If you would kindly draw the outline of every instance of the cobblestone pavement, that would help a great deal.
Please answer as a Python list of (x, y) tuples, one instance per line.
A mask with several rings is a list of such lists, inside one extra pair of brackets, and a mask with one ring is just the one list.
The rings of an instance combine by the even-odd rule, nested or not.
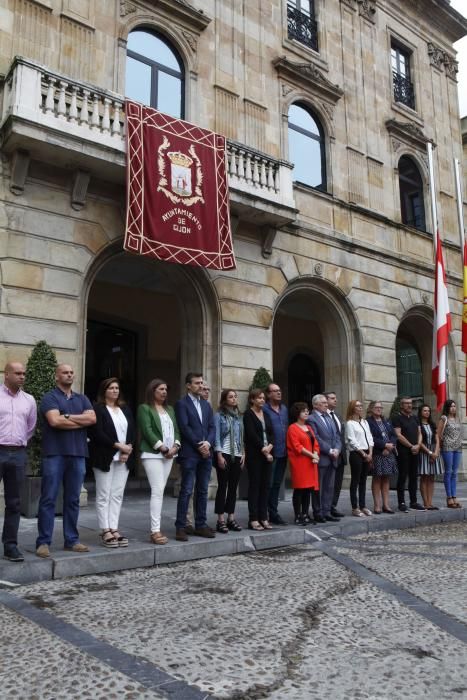
[(467, 564), (467, 522), (383, 532), (273, 550), (174, 564), (168, 566), (26, 585), (0, 592), (0, 620), (2, 639), (0, 682), (2, 700), (12, 698), (50, 700), (62, 698), (223, 698), (233, 700), (374, 699), (467, 698), (467, 613), (466, 596)]

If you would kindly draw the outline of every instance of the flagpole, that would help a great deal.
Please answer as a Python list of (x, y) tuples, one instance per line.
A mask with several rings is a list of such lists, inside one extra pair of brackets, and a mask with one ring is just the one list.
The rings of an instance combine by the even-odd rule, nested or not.
[(436, 200), (435, 187), (433, 157), (433, 147), (431, 142), (427, 142), (427, 146), (429, 169), (430, 192), (431, 198), (431, 204), (433, 228), (433, 240), (435, 259), (436, 259), (437, 240), (438, 232), (438, 224)]
[[(454, 166), (456, 187), (457, 199), (457, 207), (459, 227), (461, 249), (462, 251), (465, 240), (465, 228), (464, 224), (463, 201), (462, 189), (461, 184), (460, 167), (460, 163), (458, 158), (454, 158)], [(463, 256), (463, 250), (462, 252), (462, 258)]]

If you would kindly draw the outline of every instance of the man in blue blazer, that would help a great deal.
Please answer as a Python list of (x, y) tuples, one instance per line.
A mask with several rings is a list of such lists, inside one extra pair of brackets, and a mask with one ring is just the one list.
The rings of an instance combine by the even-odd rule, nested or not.
[(176, 539), (180, 541), (187, 541), (186, 522), (189, 499), (195, 486), (195, 526), (194, 535), (211, 538), (215, 537), (214, 531), (207, 525), (206, 517), (208, 489), (212, 466), (212, 447), (215, 442), (215, 427), (212, 409), (209, 403), (202, 397), (203, 385), (203, 377), (201, 373), (189, 372), (185, 379), (187, 395), (176, 403), (175, 410), (177, 421), (181, 436), (181, 446), (178, 456), (178, 460), (181, 470), (181, 486), (177, 504), (176, 531)]
[(331, 515), (331, 510), (334, 492), (334, 485), (336, 469), (338, 465), (338, 460), (341, 450), (341, 438), (331, 417), (327, 412), (328, 404), (326, 397), (321, 394), (316, 394), (312, 400), (313, 410), (308, 420), (314, 432), (320, 447), (320, 457), (318, 467), (319, 474), (320, 508), (319, 513), (314, 513), (315, 522), (340, 521), (337, 517)]

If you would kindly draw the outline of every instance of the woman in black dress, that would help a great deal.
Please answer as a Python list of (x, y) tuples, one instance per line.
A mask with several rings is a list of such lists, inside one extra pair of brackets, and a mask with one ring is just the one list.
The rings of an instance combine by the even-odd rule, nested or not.
[(254, 530), (273, 529), (268, 520), (267, 505), (273, 458), (272, 451), (273, 430), (270, 418), (263, 410), (265, 395), (263, 389), (254, 389), (250, 391), (248, 399), (249, 407), (243, 415), (245, 450), (245, 461), (249, 479), (248, 499), (249, 515), (249, 528)]
[(428, 510), (438, 510), (438, 507), (434, 506), (432, 502), (434, 492), (435, 476), (443, 474), (443, 464), (440, 455), (440, 441), (437, 432), (436, 426), (433, 421), (431, 414), (431, 407), (425, 404), (419, 407), (418, 412), (418, 417), (421, 429), (422, 439), (418, 456), (418, 473), (420, 477), (420, 492), (423, 499), (424, 507)]

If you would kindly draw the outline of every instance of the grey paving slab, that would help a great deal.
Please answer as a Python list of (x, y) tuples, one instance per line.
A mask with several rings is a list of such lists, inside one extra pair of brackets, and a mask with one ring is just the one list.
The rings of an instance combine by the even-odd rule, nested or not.
[(262, 550), (285, 546), (295, 545), (304, 543), (304, 529), (295, 527), (295, 528), (290, 527), (288, 528), (269, 532), (254, 534), (250, 535), (256, 550)]
[(127, 569), (154, 566), (155, 562), (155, 547), (134, 546), (133, 548), (120, 548), (116, 551), (108, 550), (100, 552), (93, 551), (83, 554), (64, 552), (53, 557), (53, 578), (57, 579)]
[(23, 584), (30, 583), (37, 581), (48, 580), (53, 577), (53, 561), (40, 560), (34, 555), (24, 552), (25, 560), (23, 563), (18, 563), (10, 562), (0, 558), (0, 581), (4, 581)]
[(168, 545), (157, 547), (155, 551), (155, 562), (157, 565), (182, 561), (187, 561), (232, 554), (237, 554), (236, 538), (210, 539), (201, 540), (197, 538), (190, 538), (189, 542), (181, 544), (183, 546), (173, 545)]

